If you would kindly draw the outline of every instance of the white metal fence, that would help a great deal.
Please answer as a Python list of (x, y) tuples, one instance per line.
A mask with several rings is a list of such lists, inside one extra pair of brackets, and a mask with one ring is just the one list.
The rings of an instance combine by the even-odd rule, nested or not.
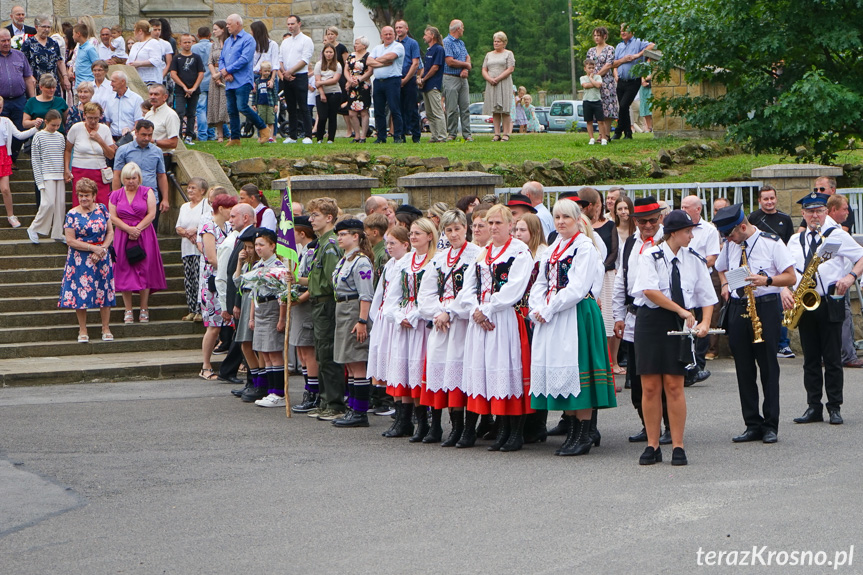
[(847, 197), (850, 207), (853, 211), (855, 223), (854, 232), (857, 234), (863, 234), (863, 188), (842, 188), (837, 190), (837, 192)]

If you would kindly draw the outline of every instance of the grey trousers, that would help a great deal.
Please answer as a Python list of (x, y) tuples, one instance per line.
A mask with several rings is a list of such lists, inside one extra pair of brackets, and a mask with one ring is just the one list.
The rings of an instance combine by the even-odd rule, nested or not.
[(432, 142), (441, 141), (445, 141), (447, 136), (441, 99), (441, 91), (434, 89), (423, 93), (423, 98), (425, 105), (426, 116), (429, 122)]
[(854, 344), (855, 340), (851, 309), (850, 306), (850, 296), (851, 290), (846, 292), (845, 303), (845, 318), (842, 327), (842, 351), (841, 356), (843, 364), (850, 362), (857, 359), (857, 353)]
[(468, 79), (445, 74), (443, 78), (443, 94), (446, 105), (446, 124), (448, 136), (454, 138), (458, 136), (459, 120), (461, 120), (461, 130), (462, 134), (465, 139), (471, 137), (470, 125), (469, 100), (469, 92)]

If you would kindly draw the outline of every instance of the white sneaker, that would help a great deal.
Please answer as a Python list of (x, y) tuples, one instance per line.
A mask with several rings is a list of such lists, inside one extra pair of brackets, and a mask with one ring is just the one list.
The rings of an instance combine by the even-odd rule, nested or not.
[(603, 145), (603, 146), (608, 144), (608, 143), (607, 139), (602, 139), (601, 141), (601, 145)]
[(594, 145), (595, 143), (595, 139), (593, 138), (591, 138), (588, 143), (588, 145)]
[(292, 144), (297, 142), (298, 141), (289, 137), (287, 137), (283, 140), (283, 144)]
[(334, 144), (334, 141), (330, 140), (326, 141), (326, 144)]
[(279, 407), (286, 407), (286, 402), (285, 398), (272, 393), (262, 399), (255, 401), (255, 404), (261, 407), (266, 407), (270, 408)]
[(28, 227), (27, 232), (28, 236), (30, 240), (33, 244), (38, 244), (40, 243), (38, 235), (35, 231)]
[(184, 143), (189, 146), (193, 146), (195, 145), (193, 142), (191, 137), (187, 137), (184, 139)]
[(312, 144), (313, 142), (311, 138), (307, 137), (302, 140), (303, 145), (304, 144)]

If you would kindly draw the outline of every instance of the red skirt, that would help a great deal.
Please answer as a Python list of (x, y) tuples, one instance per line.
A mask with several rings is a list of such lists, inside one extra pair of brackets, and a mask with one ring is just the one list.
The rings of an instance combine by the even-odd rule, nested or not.
[(426, 406), (432, 407), (434, 409), (457, 408), (464, 408), (467, 404), (467, 396), (462, 390), (456, 389), (449, 391), (442, 390), (434, 391), (429, 391), (426, 386), (425, 369), (424, 367), (422, 389), (420, 399), (420, 404)]
[(386, 388), (387, 394), (395, 398), (420, 398), (422, 390), (420, 385), (411, 389), (407, 384), (400, 384), (393, 386), (387, 384)]
[(71, 171), (73, 178), (72, 182), (73, 186), (72, 201), (72, 206), (75, 207), (78, 205), (78, 198), (75, 192), (77, 182), (82, 178), (88, 178), (94, 181), (97, 186), (97, 190), (96, 202), (104, 205), (108, 207), (111, 190), (110, 184), (103, 183), (102, 179), (101, 170), (95, 169), (87, 169), (72, 167)]
[(488, 414), (510, 416), (527, 415), (536, 411), (530, 407), (530, 372), (531, 352), (526, 325), (521, 316), (517, 315), (517, 320), (521, 352), (523, 392), (521, 397), (497, 398), (487, 399), (481, 396), (467, 397), (467, 407), (469, 411), (483, 415)]
[(12, 159), (8, 154), (5, 146), (0, 146), (0, 177), (4, 177), (11, 176), (12, 172)]

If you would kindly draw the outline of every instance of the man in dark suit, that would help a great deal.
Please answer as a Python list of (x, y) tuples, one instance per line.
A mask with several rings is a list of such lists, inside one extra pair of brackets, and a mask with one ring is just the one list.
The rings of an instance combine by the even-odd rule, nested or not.
[(26, 16), (24, 8), (20, 6), (14, 6), (10, 13), (10, 24), (6, 26), (12, 37), (25, 34), (28, 35), (36, 35), (37, 31), (34, 27), (25, 25), (24, 23)]

